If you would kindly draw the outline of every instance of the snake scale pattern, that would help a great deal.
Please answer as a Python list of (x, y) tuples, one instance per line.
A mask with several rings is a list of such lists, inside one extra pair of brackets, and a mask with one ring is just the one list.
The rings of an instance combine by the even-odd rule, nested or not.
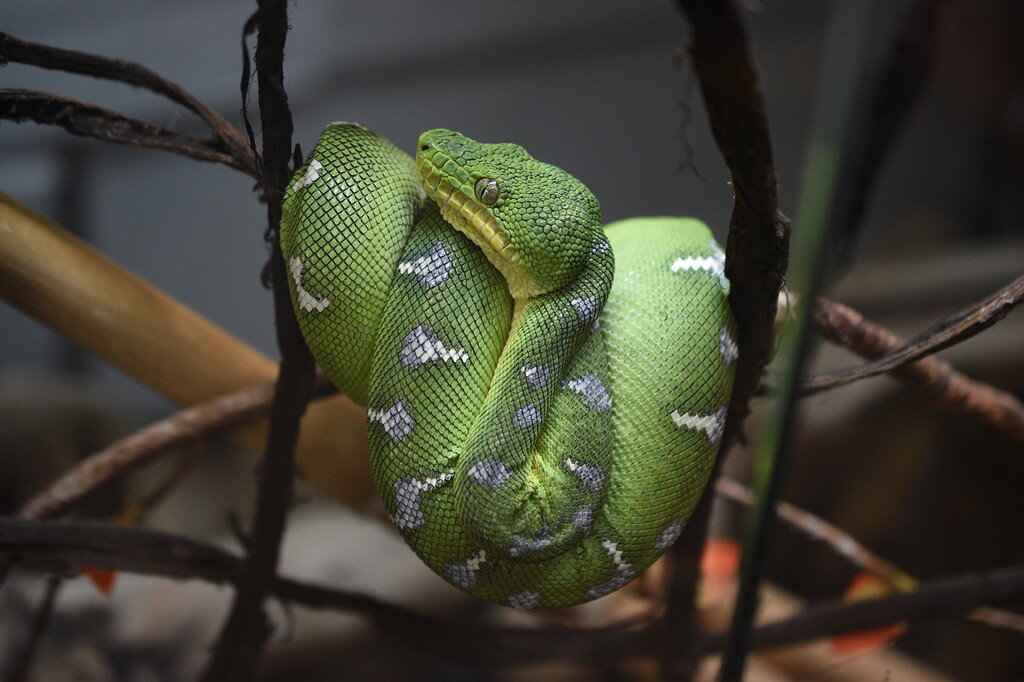
[(445, 129), (422, 134), (415, 160), (372, 131), (354, 124), (333, 124), (327, 128), (286, 192), (280, 236), (296, 315), (316, 360), (339, 389), (367, 408), (371, 461), (377, 487), (395, 527), (426, 564), (453, 585), (489, 602), (525, 609), (569, 606), (604, 596), (634, 579), (679, 537), (707, 481), (722, 433), (737, 353), (722, 252), (703, 223), (683, 218), (635, 218), (603, 226), (598, 201), (580, 181), (511, 144), (482, 144)]

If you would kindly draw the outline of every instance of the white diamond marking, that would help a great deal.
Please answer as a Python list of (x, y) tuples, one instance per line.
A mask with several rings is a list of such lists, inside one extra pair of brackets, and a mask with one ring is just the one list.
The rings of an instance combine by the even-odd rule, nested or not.
[(290, 274), (294, 282), (297, 302), (302, 309), (309, 312), (319, 312), (331, 305), (331, 301), (322, 296), (316, 296), (306, 291), (302, 285), (302, 275), (304, 267), (298, 255), (290, 258), (288, 264)]

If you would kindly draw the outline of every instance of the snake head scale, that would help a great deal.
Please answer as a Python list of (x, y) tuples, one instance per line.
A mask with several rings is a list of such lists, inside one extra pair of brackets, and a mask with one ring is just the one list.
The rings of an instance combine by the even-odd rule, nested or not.
[(435, 129), (420, 135), (416, 161), (417, 171), (429, 197), (437, 202), (444, 218), (479, 246), (493, 265), (506, 277), (512, 297), (522, 299), (552, 292), (572, 282), (584, 266), (591, 250), (601, 235), (601, 212), (597, 199), (581, 182), (563, 170), (536, 160), (522, 147), (512, 144), (484, 144), (445, 129)]

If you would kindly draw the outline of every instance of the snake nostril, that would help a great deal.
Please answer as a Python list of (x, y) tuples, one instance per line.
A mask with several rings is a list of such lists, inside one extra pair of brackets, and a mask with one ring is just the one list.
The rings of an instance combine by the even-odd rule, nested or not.
[(421, 152), (422, 151), (426, 151), (429, 149), (429, 145), (425, 144), (420, 147)]

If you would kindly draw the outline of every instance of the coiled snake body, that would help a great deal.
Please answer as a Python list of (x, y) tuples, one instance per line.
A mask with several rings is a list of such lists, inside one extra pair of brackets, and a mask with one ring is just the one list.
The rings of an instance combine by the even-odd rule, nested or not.
[(296, 314), (314, 357), (338, 388), (367, 408), (372, 466), (377, 486), (395, 526), (423, 561), (452, 584), (490, 602), (522, 608), (569, 606), (603, 596), (632, 580), (677, 539), (706, 483), (722, 432), (737, 353), (721, 253), (704, 224), (692, 219), (642, 217), (602, 227), (598, 202), (581, 182), (510, 144), (480, 144), (451, 131), (433, 130), (421, 136), (415, 161), (383, 138), (355, 124), (328, 126), (286, 193), (280, 236)]

